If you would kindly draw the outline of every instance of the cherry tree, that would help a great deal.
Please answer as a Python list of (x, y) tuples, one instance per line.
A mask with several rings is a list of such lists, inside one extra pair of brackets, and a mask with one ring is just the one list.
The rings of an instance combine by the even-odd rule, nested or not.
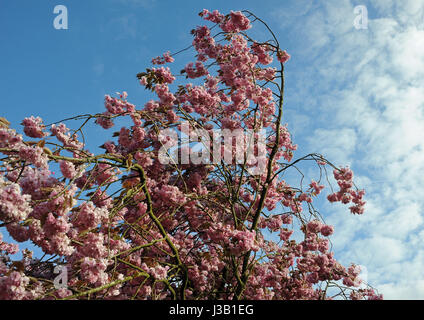
[[(179, 54), (167, 52), (152, 60), (152, 66), (137, 75), (139, 82), (154, 98), (137, 106), (129, 101), (127, 92), (105, 96), (105, 112), (78, 116), (48, 125), (40, 118), (32, 116), (24, 119), (22, 135), (13, 129), (4, 117), (0, 123), (0, 169), (0, 226), (17, 242), (31, 243), (45, 253), (38, 258), (28, 249), (20, 250), (17, 244), (9, 243), (0, 233), (0, 299), (335, 299), (381, 299), (381, 295), (360, 280), (360, 268), (356, 265), (342, 266), (331, 251), (330, 237), (334, 231), (333, 226), (326, 224), (312, 203), (325, 192), (323, 180), (331, 170), (339, 188), (327, 194), (328, 201), (348, 204), (351, 215), (364, 213), (364, 191), (354, 186), (352, 169), (346, 167), (338, 168), (321, 155), (313, 153), (293, 160), (297, 146), (293, 144), (287, 125), (283, 125), (284, 68), (290, 57), (267, 24), (251, 12), (231, 12), (227, 15), (205, 9), (199, 14), (207, 23), (192, 30), (194, 59), (176, 74), (163, 65), (172, 64)], [(87, 148), (83, 129), (92, 122), (107, 130), (113, 127), (118, 118), (127, 124), (114, 133), (104, 132), (108, 139), (101, 147), (104, 151), (92, 154)], [(282, 176), (305, 161), (313, 162), (320, 174), (320, 179), (307, 181), (306, 186), (291, 186)], [(261, 24), (269, 33), (270, 39), (263, 41), (254, 40), (247, 31), (253, 26)], [(76, 129), (67, 128), (70, 120), (80, 122)], [(18, 261), (11, 257), (20, 252)]]

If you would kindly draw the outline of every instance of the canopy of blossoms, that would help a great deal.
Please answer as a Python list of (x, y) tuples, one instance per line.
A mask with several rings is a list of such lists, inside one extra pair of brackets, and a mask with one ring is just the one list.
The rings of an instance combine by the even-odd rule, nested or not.
[[(360, 285), (359, 266), (342, 266), (331, 251), (329, 237), (334, 231), (332, 226), (325, 224), (313, 206), (313, 200), (323, 192), (324, 185), (319, 181), (308, 181), (304, 188), (290, 186), (281, 176), (301, 161), (312, 160), (320, 171), (332, 170), (339, 189), (326, 195), (329, 201), (347, 204), (352, 214), (362, 214), (364, 210), (364, 190), (358, 190), (353, 182), (353, 172), (347, 167), (338, 169), (321, 155), (311, 154), (293, 161), (295, 147), (283, 118), (284, 68), (290, 56), (280, 45), (275, 35), (263, 21), (250, 12), (232, 12), (226, 15), (204, 9), (200, 14), (211, 26), (199, 26), (192, 31), (195, 57), (182, 71), (174, 73), (164, 65), (173, 63), (177, 55), (168, 52), (152, 60), (152, 66), (137, 75), (141, 85), (156, 97), (138, 106), (130, 102), (126, 93), (105, 97), (105, 112), (75, 117), (82, 125), (70, 130), (64, 122), (47, 125), (37, 116), (23, 119), (23, 136), (13, 129), (3, 117), (0, 127), (0, 224), (17, 243), (29, 241), (45, 253), (47, 257), (35, 257), (28, 249), (22, 250), (15, 244), (7, 243), (0, 232), (0, 299), (293, 299), (329, 299), (338, 297), (356, 299), (381, 299), (371, 287)], [(267, 131), (263, 148), (254, 147), (254, 160), (235, 161), (235, 157), (246, 155), (246, 149), (236, 150), (233, 144), (223, 147), (220, 141), (215, 141), (214, 150), (223, 149), (219, 161), (193, 161), (196, 152), (189, 143), (180, 143), (173, 151), (177, 161), (161, 162), (160, 153), (171, 136), (163, 133), (168, 129), (178, 133), (179, 143), (183, 125), (193, 131), (200, 130), (211, 136), (215, 130)], [(86, 146), (82, 129), (93, 120), (104, 129), (112, 128), (119, 117), (128, 123), (112, 134), (105, 130), (104, 153), (91, 153)], [(248, 33), (253, 24), (262, 24), (269, 32), (271, 40), (254, 41)], [(58, 283), (57, 266), (66, 271)], [(292, 239), (295, 231), (302, 234), (302, 240)], [(13, 260), (10, 256), (19, 252), (23, 259)], [(60, 172), (52, 173), (54, 164), (60, 168)], [(262, 164), (262, 171), (253, 171), (258, 164)], [(188, 162), (178, 161), (187, 154)]]

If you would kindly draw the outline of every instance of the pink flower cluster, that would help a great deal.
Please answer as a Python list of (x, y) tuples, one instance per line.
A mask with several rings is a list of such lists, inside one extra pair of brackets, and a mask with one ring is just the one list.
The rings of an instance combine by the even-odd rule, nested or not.
[(174, 62), (174, 58), (171, 56), (169, 50), (162, 55), (152, 59), (152, 64), (160, 65), (161, 64), (170, 63)]
[(353, 214), (362, 214), (364, 211), (364, 207), (366, 203), (362, 198), (365, 194), (365, 190), (360, 190), (356, 191), (351, 189), (353, 185), (353, 174), (352, 170), (347, 167), (339, 169), (334, 169), (333, 173), (336, 180), (340, 188), (338, 192), (331, 194), (327, 197), (330, 202), (335, 202), (339, 201), (345, 204), (352, 202), (355, 204), (349, 208)]
[(268, 65), (268, 64), (272, 63), (273, 59), (272, 55), (271, 55), (267, 52), (270, 52), (270, 48), (269, 46), (256, 43), (255, 42), (252, 46), (252, 50), (254, 54), (258, 57), (258, 62), (264, 65)]
[(68, 148), (71, 150), (81, 150), (83, 147), (83, 143), (79, 142), (77, 138), (79, 137), (75, 133), (71, 135), (69, 131), (71, 131), (67, 128), (65, 124), (61, 123), (57, 126), (54, 124), (50, 127), (51, 135), (56, 137), (58, 141), (62, 143), (64, 147)]
[(105, 129), (108, 129), (114, 126), (113, 118), (117, 115), (123, 115), (130, 114), (134, 122), (138, 120), (135, 105), (131, 104), (126, 100), (127, 96), (127, 92), (124, 91), (122, 94), (118, 93), (119, 98), (111, 97), (110, 95), (106, 95), (104, 100), (106, 111), (97, 117), (95, 122), (99, 125)]
[(43, 132), (44, 127), (42, 124), (42, 118), (38, 117), (31, 116), (26, 118), (21, 122), (24, 126), (24, 132), (28, 137), (37, 138), (42, 138), (48, 135), (48, 133), (47, 132)]
[(156, 187), (153, 191), (154, 191), (154, 196), (157, 200), (159, 202), (163, 204), (164, 205), (172, 205), (185, 203), (186, 199), (185, 195), (181, 192), (179, 188), (175, 186), (165, 185), (164, 185), (160, 187)]
[(233, 254), (234, 253), (237, 256), (248, 251), (258, 251), (259, 247), (256, 240), (256, 232), (254, 231), (242, 231), (234, 230), (232, 234), (231, 242), (229, 248)]
[(329, 225), (322, 224), (321, 221), (315, 219), (315, 220), (310, 221), (306, 226), (306, 228), (307, 232), (316, 234), (320, 233), (324, 236), (330, 236), (334, 231), (334, 227)]
[(195, 64), (195, 65), (192, 63), (187, 64), (184, 70), (185, 70), (186, 73), (188, 78), (192, 78), (192, 79), (207, 75), (209, 74), (208, 70), (206, 69), (201, 61), (197, 61)]
[(283, 51), (279, 51), (277, 54), (278, 61), (279, 61), (283, 64), (287, 62), (291, 57), (290, 54), (288, 54), (285, 50)]
[(7, 183), (3, 181), (0, 176), (0, 220), (9, 222), (13, 221), (17, 222), (26, 219), (32, 210), (31, 202), (31, 195), (23, 194), (19, 185), (15, 183)]
[(231, 32), (238, 33), (238, 32), (247, 30), (251, 28), (250, 20), (243, 14), (239, 11), (234, 12), (232, 10), (231, 12), (228, 18), (227, 18), (222, 21), (220, 26), (223, 31), (227, 32)]
[(0, 127), (0, 148), (14, 148), (22, 144), (22, 135), (17, 134), (15, 130), (11, 129), (7, 129)]
[(165, 84), (159, 84), (155, 86), (155, 91), (158, 96), (160, 100), (160, 105), (163, 106), (171, 106), (174, 102), (176, 98), (175, 97), (169, 90), (169, 87)]
[(217, 10), (212, 11), (214, 12), (209, 12), (209, 10), (205, 9), (204, 9), (198, 14), (206, 20), (216, 23), (219, 23), (226, 17)]
[(109, 129), (113, 127), (114, 126), (114, 122), (113, 121), (110, 117), (110, 114), (106, 112), (103, 113), (103, 114), (96, 119), (96, 124), (100, 125), (103, 129)]
[(324, 189), (324, 185), (319, 185), (317, 181), (312, 180), (310, 186), (310, 187), (313, 191), (314, 195), (317, 195), (321, 193), (322, 189)]
[(74, 164), (73, 163), (69, 161), (61, 160), (60, 162), (59, 160), (60, 169), (62, 173), (65, 178), (72, 179), (76, 176), (77, 172), (77, 171)]
[(383, 300), (383, 295), (381, 294), (376, 294), (376, 292), (372, 289), (360, 289), (356, 291), (352, 291), (350, 294), (350, 298), (353, 300), (361, 300), (365, 298), (367, 298), (367, 300)]
[(169, 268), (168, 266), (162, 267), (164, 266), (158, 265), (157, 265), (153, 267), (148, 267), (145, 262), (141, 266), (141, 268), (151, 275), (155, 279), (159, 280), (166, 279)]
[(159, 68), (152, 68), (152, 70), (155, 75), (162, 83), (166, 83), (171, 84), (176, 79), (172, 74), (169, 68), (168, 67), (166, 68), (163, 67)]
[(22, 273), (17, 271), (13, 271), (8, 275), (0, 277), (0, 300), (25, 300), (31, 298), (30, 292), (26, 291), (26, 286), (30, 283), (30, 279)]
[(86, 202), (81, 205), (79, 210), (73, 212), (72, 217), (73, 226), (77, 228), (82, 231), (93, 228), (97, 227), (102, 221), (108, 218), (108, 211), (102, 208), (95, 207), (92, 202)]
[(103, 259), (96, 259), (85, 257), (81, 263), (81, 278), (91, 284), (95, 285), (100, 286), (108, 282), (108, 275), (105, 271), (107, 267), (107, 262)]
[[(3, 241), (3, 236), (1, 232), (0, 234), (0, 251), (4, 251), (9, 254), (15, 254), (19, 252), (19, 246), (16, 244), (7, 243)], [(2, 262), (0, 262), (0, 274), (6, 272), (2, 272)], [(5, 267), (3, 264), (3, 268)]]
[(48, 159), (42, 148), (37, 146), (23, 146), (19, 148), (19, 157), (25, 161), (34, 165), (39, 168), (47, 168), (48, 166), (47, 161), (48, 163)]

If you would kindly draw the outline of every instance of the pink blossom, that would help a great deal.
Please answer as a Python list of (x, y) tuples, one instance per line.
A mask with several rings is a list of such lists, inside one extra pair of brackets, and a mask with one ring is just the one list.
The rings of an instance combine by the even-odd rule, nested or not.
[(54, 217), (54, 215), (50, 212), (49, 212), (45, 221), (43, 228), (47, 236), (52, 236), (58, 233), (67, 233), (69, 230), (71, 226), (65, 217)]
[(279, 61), (283, 64), (287, 62), (291, 57), (285, 50), (283, 51), (280, 50), (277, 54), (277, 57)]
[(316, 233), (320, 232), (320, 231), (322, 227), (322, 223), (318, 220), (313, 220), (309, 222), (308, 223), (306, 226), (307, 231), (312, 233)]
[(310, 186), (310, 188), (314, 190), (315, 195), (316, 195), (320, 194), (321, 190), (325, 188), (324, 187), (323, 185), (319, 185), (316, 181), (312, 180)]
[(298, 198), (299, 201), (304, 201), (310, 203), (312, 202), (312, 198), (310, 197), (305, 193), (301, 193)]
[(85, 230), (96, 227), (102, 220), (107, 218), (108, 214), (107, 210), (103, 208), (98, 208), (94, 206), (93, 202), (85, 202), (80, 206), (79, 211), (75, 211), (73, 214), (73, 225), (76, 226), (82, 230)]
[(186, 73), (188, 78), (192, 78), (192, 79), (200, 77), (206, 75), (210, 74), (209, 73), (208, 71), (200, 61), (197, 61), (194, 67), (194, 64), (192, 63), (187, 64), (184, 70), (185, 70)]
[(166, 279), (167, 275), (167, 270), (168, 272), (169, 267), (163, 267), (159, 265), (158, 265), (153, 268), (150, 268), (150, 271), (152, 275), (155, 279)]
[(229, 19), (223, 21), (220, 26), (224, 32), (238, 32), (246, 30), (250, 28), (251, 28), (250, 21), (246, 16), (239, 11), (234, 12), (232, 10), (229, 16)]
[(109, 278), (105, 272), (107, 265), (104, 260), (99, 260), (87, 257), (85, 257), (81, 264), (81, 275), (84, 280), (91, 284), (94, 284), (98, 286), (105, 284)]
[(330, 236), (334, 231), (334, 227), (329, 225), (324, 225), (322, 226), (320, 231), (323, 236)]
[(233, 253), (237, 255), (251, 250), (256, 251), (260, 250), (256, 242), (256, 232), (252, 231), (239, 231), (235, 230), (233, 233), (232, 240), (233, 241), (230, 245), (230, 249)]
[(144, 86), (146, 86), (148, 83), (147, 78), (144, 76), (140, 78), (140, 84)]
[(24, 126), (24, 131), (27, 136), (34, 138), (42, 138), (48, 135), (48, 133), (44, 132), (43, 131), (44, 127), (42, 124), (42, 119), (39, 117), (32, 116), (28, 118), (28, 117), (23, 120), (22, 123)]
[(95, 122), (105, 129), (108, 129), (114, 126), (114, 123), (110, 116), (112, 115), (112, 114), (108, 112), (104, 112), (102, 115), (104, 116), (101, 116), (97, 117)]
[(273, 60), (272, 56), (268, 54), (270, 48), (269, 47), (267, 44), (262, 44), (254, 43), (252, 46), (252, 52), (258, 56), (258, 62), (264, 65), (266, 65), (270, 64)]
[(41, 148), (37, 146), (32, 147), (30, 146), (22, 146), (19, 150), (19, 155), (21, 158), (29, 163), (34, 164), (36, 167), (41, 168), (47, 168), (48, 164), (47, 163), (48, 159), (42, 148)]
[(170, 63), (174, 62), (174, 58), (171, 56), (169, 50), (162, 55), (162, 57), (160, 56), (157, 57), (152, 59), (152, 64), (161, 64)]
[(103, 259), (107, 257), (108, 255), (108, 248), (105, 244), (105, 238), (103, 234), (101, 233), (88, 233), (84, 240), (84, 246), (80, 247), (78, 247), (79, 251), (77, 252), (87, 257), (90, 257), (98, 259)]
[(22, 300), (29, 296), (28, 292), (25, 287), (30, 283), (30, 279), (22, 273), (13, 270), (10, 274), (0, 278), (0, 300)]
[(26, 194), (22, 194), (20, 186), (18, 184), (14, 183), (9, 184), (5, 183), (0, 179), (0, 220), (7, 221), (15, 221), (17, 222), (26, 219), (31, 212), (32, 208), (30, 203), (31, 199), (31, 196)]
[(22, 141), (22, 135), (17, 134), (15, 130), (11, 129), (7, 129), (0, 127), (0, 148), (14, 148), (21, 145)]
[(152, 68), (152, 70), (157, 78), (160, 79), (161, 83), (167, 83), (171, 84), (175, 79), (170, 70), (167, 66), (167, 68), (162, 67), (158, 69), (154, 68)]
[(283, 227), (280, 231), (280, 232), (279, 236), (282, 241), (287, 241), (290, 237), (293, 234), (294, 230), (291, 230), (284, 228)]
[(199, 15), (204, 18), (204, 19), (215, 23), (219, 23), (224, 19), (224, 15), (220, 14), (218, 10), (214, 10), (213, 12), (209, 12), (207, 9), (203, 9), (203, 10)]
[(179, 189), (178, 187), (167, 185), (163, 185), (163, 186), (159, 188), (159, 187), (155, 188), (155, 197), (162, 203), (170, 205), (175, 204), (182, 204), (186, 201), (186, 197), (184, 195)]
[(169, 89), (167, 85), (165, 84), (159, 84), (155, 86), (155, 91), (159, 98), (162, 105), (167, 106), (168, 106), (172, 105), (175, 100), (175, 96), (171, 93), (170, 94)]
[(338, 201), (338, 198), (336, 193), (335, 193), (328, 195), (327, 198), (330, 202), (334, 202)]
[[(18, 253), (19, 251), (19, 246), (16, 244), (7, 243), (2, 241), (2, 235), (0, 232), (0, 251), (4, 251), (7, 253), (12, 255)], [(1, 275), (1, 271), (0, 273)]]
[(75, 165), (71, 162), (63, 160), (62, 159), (59, 163), (60, 165), (60, 169), (64, 177), (70, 179), (74, 178), (77, 172), (76, 168), (75, 170)]
[(52, 136), (54, 136), (66, 147), (68, 147), (72, 149), (81, 149), (83, 148), (83, 144), (77, 140), (77, 136), (75, 133), (71, 135), (69, 132), (69, 128), (67, 128), (65, 124), (61, 123), (57, 127), (54, 123), (50, 129)]

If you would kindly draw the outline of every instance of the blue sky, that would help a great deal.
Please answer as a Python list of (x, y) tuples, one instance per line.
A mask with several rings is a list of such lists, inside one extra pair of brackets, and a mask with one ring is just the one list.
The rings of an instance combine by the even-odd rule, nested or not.
[[(132, 103), (143, 105), (148, 97), (138, 84), (135, 75), (149, 66), (150, 59), (168, 50), (174, 52), (191, 44), (190, 29), (204, 23), (197, 14), (204, 8), (222, 11), (249, 9), (268, 23), (292, 57), (286, 68), (285, 119), (299, 148), (295, 155), (299, 157), (310, 152), (320, 152), (337, 165), (351, 165), (357, 177), (357, 185), (367, 190), (367, 210), (363, 217), (351, 216), (347, 208), (323, 203), (319, 209), (328, 223), (335, 225), (336, 231), (332, 239), (336, 256), (345, 264), (355, 262), (366, 268), (368, 281), (388, 298), (403, 299), (424, 299), (424, 233), (423, 222), (424, 188), (421, 181), (424, 169), (424, 2), (415, 0), (396, 1), (392, 0), (357, 1), (341, 0), (317, 1), (308, 0), (274, 1), (173, 1), (146, 0), (60, 1), (0, 0), (0, 93), (1, 97), (0, 112), (16, 128), (25, 116), (39, 115), (48, 123), (78, 114), (103, 112), (103, 95), (126, 90)], [(65, 5), (68, 10), (68, 30), (56, 30), (53, 26), (55, 5)], [(368, 10), (368, 29), (358, 30), (354, 26), (356, 5), (365, 5)], [(107, 139), (104, 130), (91, 126), (87, 133), (93, 148)], [(173, 70), (177, 72), (189, 59), (189, 55), (179, 55)], [(260, 29), (255, 35), (262, 36)]]

